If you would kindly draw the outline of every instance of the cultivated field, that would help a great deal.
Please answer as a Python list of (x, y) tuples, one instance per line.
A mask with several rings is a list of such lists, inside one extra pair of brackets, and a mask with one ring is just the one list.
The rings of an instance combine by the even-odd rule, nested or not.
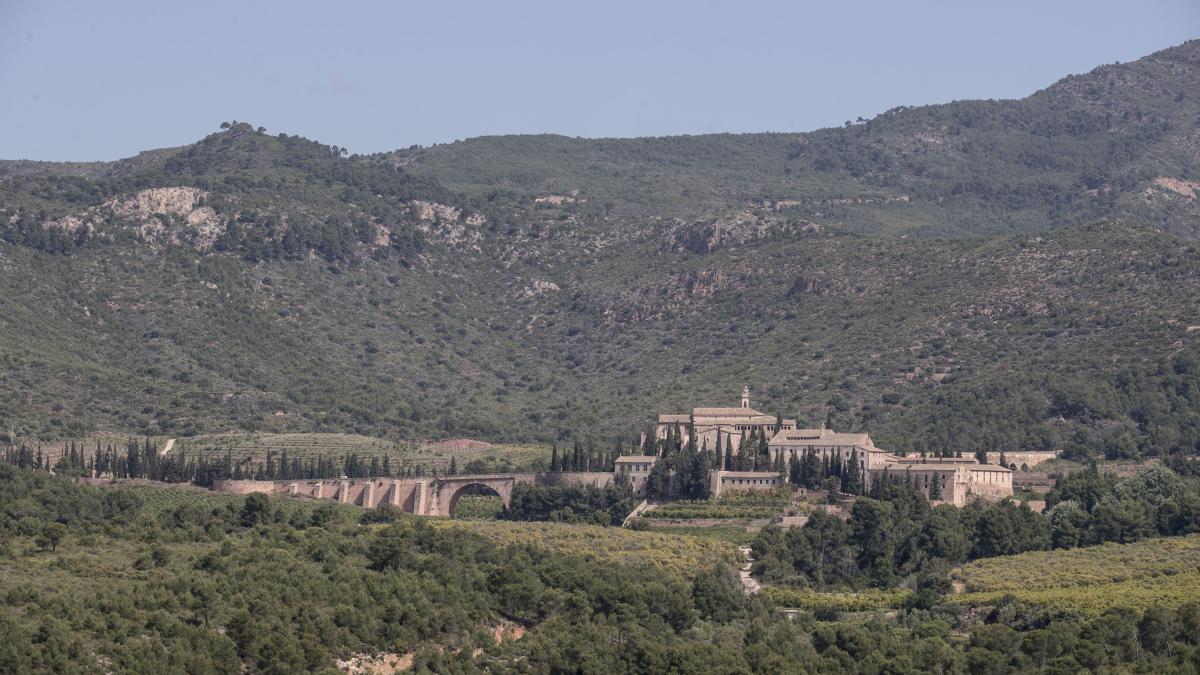
[(966, 604), (991, 604), (1008, 593), (1024, 601), (1062, 609), (1071, 609), (1083, 614), (1097, 614), (1112, 606), (1129, 606), (1142, 608), (1158, 605), (1174, 607), (1187, 602), (1200, 600), (1200, 534), (1185, 537), (1157, 538), (1130, 544), (1110, 544), (1072, 550), (1035, 552), (976, 561), (965, 566), (955, 574), (963, 582), (966, 592), (954, 597), (954, 601)]
[(437, 520), (431, 522), (435, 527), (462, 528), (479, 534), (502, 546), (513, 545), (528, 545), (558, 553), (585, 556), (608, 562), (633, 565), (645, 564), (686, 573), (693, 573), (720, 561), (734, 563), (739, 558), (736, 550), (726, 542), (687, 535), (637, 531), (619, 528), (588, 525), (533, 522)]
[(206, 456), (219, 459), (229, 454), (234, 461), (264, 462), (268, 452), (309, 459), (323, 456), (337, 458), (352, 454), (367, 458), (388, 456), (394, 467), (421, 467), (443, 471), (454, 456), (459, 471), (466, 471), (468, 463), (479, 462), (483, 471), (524, 471), (545, 468), (548, 464), (551, 450), (548, 446), (511, 444), (497, 445), (466, 439), (419, 442), (400, 442), (353, 434), (313, 433), (269, 434), (236, 434), (209, 435), (178, 439), (171, 453), (186, 453), (189, 457)]

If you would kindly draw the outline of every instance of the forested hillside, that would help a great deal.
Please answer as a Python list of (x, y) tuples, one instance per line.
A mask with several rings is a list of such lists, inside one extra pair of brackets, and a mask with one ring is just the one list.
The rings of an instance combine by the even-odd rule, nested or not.
[(1061, 448), (1072, 454), (1131, 457), (1200, 448), (1200, 194), (1200, 42), (1190, 42), (1131, 63), (1071, 77), (1020, 101), (979, 101), (894, 110), (864, 123), (809, 133), (587, 141), (548, 136), (487, 138), (368, 157), (236, 122), (193, 145), (153, 151), (111, 164), (0, 162), (0, 436), (50, 439), (110, 432), (182, 436), (231, 430), (352, 432), (395, 439), (464, 436), (490, 440), (631, 439), (654, 414), (728, 402), (749, 379), (756, 408), (870, 431), (881, 445), (904, 451)]

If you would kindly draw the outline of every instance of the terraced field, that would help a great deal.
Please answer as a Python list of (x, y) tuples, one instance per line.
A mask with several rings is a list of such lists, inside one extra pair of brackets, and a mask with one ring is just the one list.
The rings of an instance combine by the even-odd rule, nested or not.
[(186, 453), (189, 457), (206, 456), (219, 459), (229, 453), (235, 461), (264, 462), (268, 452), (309, 459), (323, 456), (338, 458), (353, 454), (363, 457), (389, 457), (394, 466), (409, 466), (444, 471), (453, 456), (460, 471), (465, 471), (471, 462), (482, 462), (485, 471), (520, 471), (541, 469), (547, 467), (551, 451), (548, 446), (525, 444), (494, 445), (479, 441), (464, 439), (422, 442), (400, 442), (354, 434), (316, 433), (257, 434), (217, 434), (178, 439), (171, 453)]

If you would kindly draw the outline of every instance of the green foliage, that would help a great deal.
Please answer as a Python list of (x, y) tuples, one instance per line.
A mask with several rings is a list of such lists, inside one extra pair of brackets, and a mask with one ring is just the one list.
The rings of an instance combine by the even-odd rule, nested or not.
[[(741, 591), (730, 546), (701, 538), (580, 525), (424, 519), (400, 513), (385, 525), (356, 525), (346, 516), (363, 511), (335, 505), (214, 495), (182, 488), (99, 490), (34, 471), (0, 467), (0, 490), (5, 498), (3, 528), (23, 543), (56, 518), (113, 493), (124, 507), (110, 520), (70, 520), (70, 536), (90, 536), (94, 545), (0, 558), (0, 664), (6, 672), (324, 672), (353, 654), (411, 654), (415, 670), (506, 671), (514, 662), (536, 672), (757, 672), (798, 668), (807, 672), (935, 669), (953, 673), (991, 663), (990, 670), (1027, 671), (1048, 658), (1072, 660), (1079, 668), (1168, 670), (1174, 659), (1194, 659), (1200, 604), (1192, 602), (1195, 570), (1122, 582), (1169, 580), (1174, 599), (1132, 610), (1151, 597), (1168, 598), (1165, 584), (1154, 594), (1118, 592), (1101, 612), (1051, 612), (1022, 600), (1000, 597), (984, 623), (966, 623), (967, 640), (952, 638), (944, 609), (880, 612), (909, 604), (914, 595), (898, 589), (836, 594), (778, 587), (764, 589), (763, 601)], [(807, 608), (827, 619), (819, 623), (803, 611), (791, 621), (771, 605)], [(518, 625), (524, 636), (497, 643), (493, 630)], [(945, 591), (932, 567), (917, 591)], [(253, 528), (242, 524), (246, 513), (255, 513)], [(1163, 549), (1141, 544), (1144, 556)], [(836, 618), (846, 610), (865, 616)]]
[(464, 495), (459, 497), (455, 507), (454, 518), (476, 520), (491, 520), (501, 517), (505, 511), (503, 501), (499, 496), (479, 495)]
[(555, 485), (541, 486), (518, 484), (514, 489), (508, 510), (502, 515), (505, 519), (519, 521), (547, 521), (571, 523), (589, 523), (599, 525), (620, 525), (636, 504), (628, 485), (613, 484), (602, 489), (592, 485)]
[[(846, 522), (822, 512), (813, 512), (805, 526), (784, 531), (772, 526), (763, 529), (752, 544), (755, 556), (754, 572), (769, 583), (825, 590), (907, 586), (915, 590), (914, 606), (929, 609), (944, 592), (945, 567), (973, 560), (1003, 559), (1023, 552), (1101, 544), (1105, 542), (1130, 542), (1161, 534), (1174, 535), (1200, 532), (1200, 482), (1186, 480), (1166, 467), (1155, 464), (1120, 482), (1102, 476), (1093, 468), (1064, 477), (1046, 501), (1055, 504), (1042, 515), (1008, 502), (991, 505), (975, 502), (961, 509), (944, 504), (933, 509), (917, 492), (898, 482), (877, 482), (872, 491), (878, 499), (857, 499)], [(1093, 503), (1090, 513), (1082, 504)]]

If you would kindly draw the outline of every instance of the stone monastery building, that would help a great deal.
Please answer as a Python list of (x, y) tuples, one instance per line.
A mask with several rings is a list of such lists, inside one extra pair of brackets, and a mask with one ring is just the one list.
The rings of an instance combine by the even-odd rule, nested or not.
[(657, 439), (665, 439), (678, 424), (683, 435), (682, 442), (686, 445), (693, 430), (696, 435), (696, 447), (714, 450), (719, 447), (724, 448), (731, 439), (733, 447), (737, 447), (745, 435), (764, 431), (769, 439), (777, 432), (795, 430), (796, 419), (784, 419), (757, 411), (750, 407), (750, 394), (748, 386), (743, 386), (740, 407), (710, 407), (694, 408), (691, 414), (659, 414), (656, 432)]
[[(725, 448), (728, 438), (736, 448), (744, 435), (765, 430), (772, 461), (782, 454), (785, 463), (793, 457), (798, 458), (811, 449), (822, 459), (838, 458), (848, 462), (853, 455), (859, 463), (866, 489), (880, 476), (909, 477), (914, 485), (928, 496), (929, 486), (937, 474), (941, 487), (942, 501), (962, 506), (977, 497), (990, 501), (1012, 498), (1012, 470), (996, 464), (980, 464), (974, 457), (966, 458), (955, 457), (941, 458), (900, 456), (878, 448), (867, 433), (843, 433), (823, 428), (809, 429), (797, 428), (796, 420), (765, 414), (751, 408), (749, 388), (743, 387), (740, 407), (694, 408), (691, 414), (664, 414), (659, 416), (655, 434), (662, 440), (678, 425), (684, 444), (688, 442), (690, 433), (696, 433), (696, 447)], [(716, 481), (731, 488), (737, 487), (719, 476)]]

